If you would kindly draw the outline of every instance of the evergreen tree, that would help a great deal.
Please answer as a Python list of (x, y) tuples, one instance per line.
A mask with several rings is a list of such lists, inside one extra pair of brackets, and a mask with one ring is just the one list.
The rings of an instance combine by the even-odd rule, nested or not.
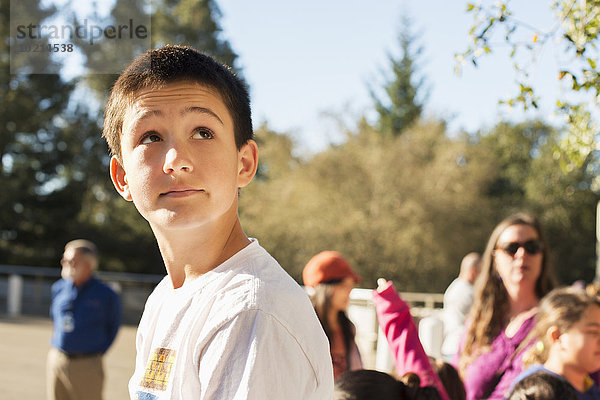
[(167, 44), (174, 44), (191, 46), (214, 57), (219, 61), (234, 68), (237, 57), (227, 40), (222, 39), (222, 29), (219, 23), (221, 12), (215, 0), (160, 0), (152, 17), (152, 44), (154, 48)]
[[(31, 74), (30, 66), (25, 63), (12, 65), (16, 70), (10, 71), (9, 40), (2, 40), (0, 44), (0, 151), (2, 162), (0, 177), (3, 193), (0, 197), (0, 263), (40, 265), (57, 264), (57, 255), (69, 234), (69, 222), (75, 220), (80, 208), (80, 201), (85, 189), (81, 161), (88, 157), (89, 143), (79, 136), (80, 128), (84, 131), (96, 126), (85, 113), (73, 114), (68, 111), (70, 97), (75, 84), (62, 81), (57, 73), (61, 67), (51, 60), (48, 52), (40, 52), (38, 56), (47, 58), (42, 64), (45, 74)], [(27, 0), (13, 3), (13, 13), (21, 13), (32, 21), (42, 21), (57, 10), (50, 7), (42, 9), (37, 1)], [(9, 24), (9, 0), (0, 0), (0, 33), (5, 38), (10, 37)], [(27, 57), (27, 53), (13, 55), (17, 57)]]
[[(150, 40), (146, 43), (154, 49), (167, 44), (191, 46), (214, 57), (219, 61), (234, 68), (237, 55), (233, 51), (228, 41), (223, 39), (220, 25), (221, 11), (214, 0), (157, 0), (152, 2), (152, 8), (148, 9), (144, 8), (146, 1), (116, 0), (109, 17), (100, 22), (106, 24), (127, 21), (132, 16), (149, 23)], [(88, 46), (82, 47), (85, 52), (86, 82), (94, 91), (101, 105), (105, 104), (109, 91), (119, 74), (105, 74), (106, 65), (119, 66), (116, 70), (121, 71), (135, 58), (148, 49), (140, 46), (141, 42), (135, 42), (124, 40), (103, 40), (98, 41), (98, 46)], [(81, 17), (77, 18), (73, 12), (73, 24), (82, 24)], [(71, 7), (76, 7), (77, 3), (73, 2)], [(95, 7), (102, 7), (95, 2)]]
[(416, 70), (416, 64), (422, 51), (421, 47), (414, 49), (416, 38), (412, 35), (410, 20), (404, 16), (399, 37), (399, 42), (401, 53), (401, 57), (388, 56), (391, 68), (391, 75), (383, 85), (384, 96), (380, 98), (372, 88), (371, 95), (375, 104), (375, 109), (378, 115), (377, 129), (383, 136), (397, 136), (421, 116), (423, 109), (423, 100), (420, 98), (425, 79), (417, 77)]

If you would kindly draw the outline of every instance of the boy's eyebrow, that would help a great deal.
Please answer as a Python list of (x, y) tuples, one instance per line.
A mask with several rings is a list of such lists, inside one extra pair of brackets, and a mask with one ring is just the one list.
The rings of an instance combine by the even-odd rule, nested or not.
[[(180, 116), (184, 116), (187, 113), (198, 113), (207, 114), (212, 116), (218, 120), (223, 126), (224, 124), (218, 115), (208, 108), (195, 106), (191, 106), (187, 107), (180, 112)], [(162, 111), (158, 110), (150, 110), (143, 113), (137, 120), (140, 121), (147, 119), (154, 116), (158, 116), (162, 115)]]
[(182, 110), (180, 114), (182, 116), (187, 113), (193, 112), (194, 113), (198, 113), (207, 114), (212, 116), (218, 120), (221, 124), (222, 125), (224, 125), (223, 121), (222, 121), (218, 115), (208, 108), (195, 106), (191, 106)]
[(150, 110), (142, 113), (137, 120), (137, 121), (141, 121), (147, 119), (151, 117), (156, 116), (162, 115), (162, 112), (158, 110)]
[(600, 328), (600, 323), (594, 322), (588, 322), (586, 325), (586, 327), (591, 328), (589, 327), (596, 328)]

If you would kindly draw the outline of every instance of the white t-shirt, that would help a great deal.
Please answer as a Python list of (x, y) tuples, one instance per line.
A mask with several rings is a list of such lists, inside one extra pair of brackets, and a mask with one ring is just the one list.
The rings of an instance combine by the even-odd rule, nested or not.
[(444, 325), (444, 340), (442, 346), (442, 354), (444, 359), (448, 360), (452, 358), (458, 350), (460, 341), (465, 327), (465, 321), (473, 302), (474, 286), (464, 279), (456, 278), (448, 287), (444, 295), (444, 304), (442, 316)]
[(139, 400), (170, 399), (194, 400), (223, 399), (331, 399), (333, 395), (333, 373), (328, 341), (305, 292), (256, 241), (250, 244), (218, 267), (177, 289), (173, 289), (168, 275), (162, 280), (148, 299), (138, 328), (136, 366), (129, 384), (130, 398)]

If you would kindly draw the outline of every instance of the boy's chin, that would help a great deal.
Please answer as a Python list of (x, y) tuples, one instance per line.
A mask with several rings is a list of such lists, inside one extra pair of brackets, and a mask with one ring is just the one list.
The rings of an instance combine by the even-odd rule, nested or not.
[(208, 226), (209, 224), (210, 218), (206, 217), (205, 218), (197, 213), (192, 215), (185, 215), (178, 213), (171, 212), (166, 210), (160, 210), (162, 211), (152, 213), (149, 217), (143, 216), (149, 223), (154, 232), (160, 231), (185, 230), (196, 229)]

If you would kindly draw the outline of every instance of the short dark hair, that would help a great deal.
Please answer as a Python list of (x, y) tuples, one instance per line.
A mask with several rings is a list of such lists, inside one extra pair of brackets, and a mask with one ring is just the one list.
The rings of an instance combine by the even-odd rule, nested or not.
[(386, 400), (409, 399), (406, 386), (387, 373), (373, 370), (355, 370), (346, 372), (335, 381), (334, 396), (334, 400), (358, 400), (377, 399)]
[(216, 61), (211, 57), (189, 47), (168, 45), (161, 48), (147, 51), (131, 63), (127, 69), (120, 75), (113, 87), (105, 109), (104, 123), (102, 136), (106, 139), (112, 155), (122, 161), (121, 144), (123, 121), (126, 110), (131, 103), (136, 92), (148, 88), (157, 89), (174, 82), (187, 81), (207, 86), (217, 91), (221, 97), (233, 120), (235, 140), (238, 150), (253, 137), (250, 101), (247, 84), (227, 66)]
[(556, 399), (567, 400), (577, 400), (577, 393), (570, 383), (563, 378), (550, 372), (542, 371), (538, 371), (520, 380), (514, 387), (509, 395), (508, 400), (552, 400)]
[(435, 387), (431, 386), (420, 387), (420, 380), (416, 374), (413, 374), (415, 378), (408, 383), (398, 380), (386, 373), (374, 370), (363, 370), (354, 370), (346, 372), (335, 381), (334, 396), (334, 400), (368, 400), (372, 399), (385, 400), (441, 400), (439, 393)]

